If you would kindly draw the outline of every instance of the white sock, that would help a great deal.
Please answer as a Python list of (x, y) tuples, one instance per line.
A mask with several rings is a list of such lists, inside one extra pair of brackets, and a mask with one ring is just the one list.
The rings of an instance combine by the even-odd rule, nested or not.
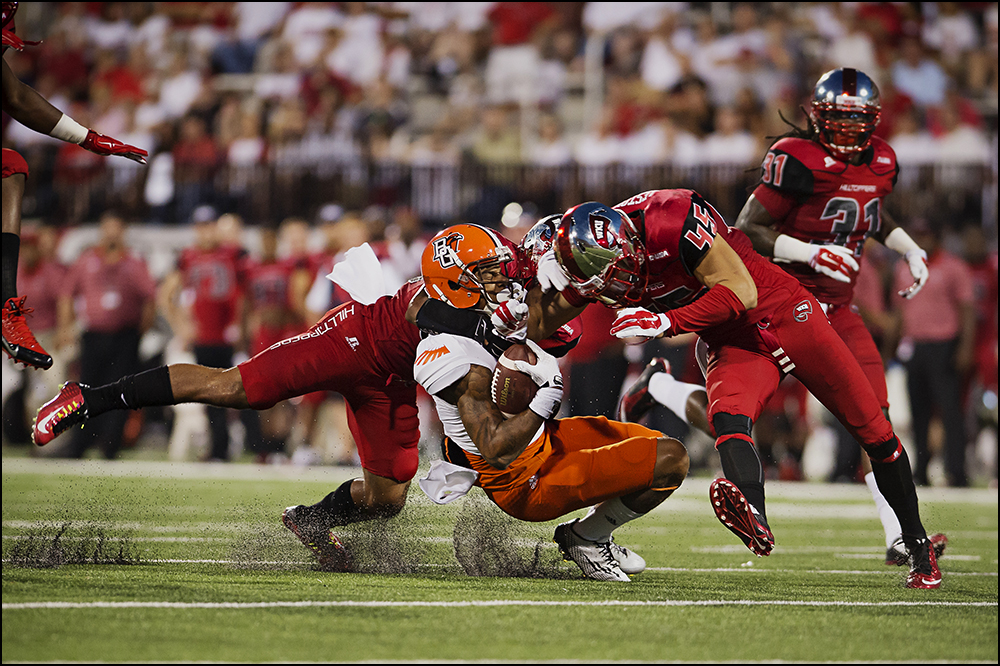
[(648, 385), (650, 394), (656, 401), (669, 409), (680, 418), (690, 424), (686, 412), (687, 400), (692, 393), (699, 390), (705, 390), (703, 386), (681, 382), (668, 373), (656, 373), (651, 377)]
[(622, 525), (643, 515), (626, 507), (620, 498), (613, 498), (592, 507), (585, 517), (573, 524), (572, 529), (581, 537), (588, 540), (598, 542), (606, 542), (610, 540), (612, 531)]
[(901, 526), (893, 510), (879, 490), (873, 472), (868, 472), (864, 478), (866, 483), (874, 499), (878, 514), (883, 526), (887, 548), (891, 547), (893, 543), (901, 534)]

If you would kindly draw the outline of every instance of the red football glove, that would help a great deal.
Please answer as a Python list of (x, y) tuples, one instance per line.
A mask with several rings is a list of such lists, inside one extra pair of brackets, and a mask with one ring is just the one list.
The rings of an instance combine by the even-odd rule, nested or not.
[(23, 51), (24, 47), (27, 45), (33, 46), (42, 43), (39, 41), (24, 40), (20, 38), (11, 31), (3, 28), (2, 33), (2, 42), (3, 46), (7, 46), (13, 48), (18, 51)]
[(491, 323), (498, 334), (510, 340), (522, 341), (526, 338), (527, 330), (527, 319), (529, 308), (527, 304), (515, 299), (511, 299), (501, 304), (491, 315)]
[(838, 281), (846, 283), (850, 283), (853, 277), (859, 271), (859, 266), (850, 250), (836, 245), (818, 246), (808, 264), (817, 271)]
[(91, 129), (84, 140), (80, 145), (87, 150), (99, 155), (106, 156), (113, 155), (125, 157), (141, 164), (147, 164), (148, 151), (121, 142), (111, 137), (100, 134)]
[(654, 313), (641, 308), (625, 308), (620, 310), (610, 330), (611, 334), (623, 339), (640, 338), (634, 342), (626, 341), (630, 344), (639, 344), (668, 333), (671, 326), (671, 320), (667, 315), (660, 313)]

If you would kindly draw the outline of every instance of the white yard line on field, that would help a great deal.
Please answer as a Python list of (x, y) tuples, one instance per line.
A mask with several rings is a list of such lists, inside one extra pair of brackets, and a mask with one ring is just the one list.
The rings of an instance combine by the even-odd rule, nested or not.
[[(230, 463), (78, 460), (23, 458), (4, 458), (3, 463), (3, 475), (32, 474), (59, 474), (96, 477), (139, 477), (163, 479), (285, 481), (338, 483), (362, 475), (362, 469), (355, 467), (272, 465)], [(769, 481), (767, 487), (769, 501), (854, 501), (871, 504), (871, 497), (865, 484), (839, 484)], [(934, 501), (983, 504), (998, 504), (998, 489), (920, 487), (917, 491), (922, 501)], [(713, 479), (706, 477), (693, 477), (686, 480), (669, 501), (662, 504), (657, 510), (670, 511), (670, 506), (685, 498), (707, 499), (708, 486)], [(426, 463), (416, 473), (421, 477), (426, 471)]]
[(815, 601), (789, 600), (679, 600), (633, 601), (608, 600), (604, 601), (510, 600), (493, 600), (471, 601), (304, 601), (254, 602), (70, 602), (61, 601), (16, 603), (3, 603), (2, 610), (63, 609), (93, 609), (97, 608), (116, 609), (154, 608), (161, 609), (230, 609), (234, 610), (251, 609), (329, 607), (386, 608), (459, 608), (537, 606), (612, 607), (680, 607), (703, 606), (775, 606), (822, 607), (996, 607), (997, 602), (966, 602), (910, 601), (878, 602)]

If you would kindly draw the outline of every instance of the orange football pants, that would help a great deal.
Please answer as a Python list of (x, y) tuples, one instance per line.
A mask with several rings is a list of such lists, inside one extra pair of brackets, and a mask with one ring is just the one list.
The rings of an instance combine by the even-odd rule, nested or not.
[(547, 421), (543, 432), (508, 468), (501, 470), (493, 467), (482, 457), (468, 453), (468, 459), (479, 475), (477, 483), (502, 510), (517, 519), (536, 522), (552, 520), (578, 509), (588, 507), (606, 500), (652, 487), (657, 454), (657, 439), (663, 437), (662, 433), (637, 424), (611, 421), (604, 417), (571, 417)]

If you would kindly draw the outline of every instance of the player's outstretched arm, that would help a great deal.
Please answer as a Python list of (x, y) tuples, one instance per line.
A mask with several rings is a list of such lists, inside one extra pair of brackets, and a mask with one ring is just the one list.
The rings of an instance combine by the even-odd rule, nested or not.
[(146, 150), (120, 142), (116, 139), (98, 133), (81, 125), (55, 107), (36, 91), (18, 79), (4, 59), (2, 66), (2, 90), (3, 110), (15, 120), (38, 133), (49, 135), (64, 141), (77, 144), (90, 151), (103, 156), (116, 155), (144, 164), (149, 154)]

